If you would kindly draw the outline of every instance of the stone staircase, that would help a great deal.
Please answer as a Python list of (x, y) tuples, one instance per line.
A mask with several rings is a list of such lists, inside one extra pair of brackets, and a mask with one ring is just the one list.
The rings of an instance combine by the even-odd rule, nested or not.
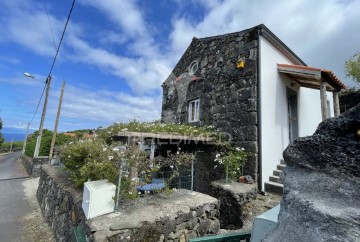
[(273, 170), (273, 175), (269, 177), (269, 181), (266, 181), (265, 184), (265, 192), (280, 194), (282, 194), (283, 190), (283, 185), (281, 180), (280, 179), (280, 175), (282, 172), (282, 171), (286, 166), (286, 164), (284, 160), (281, 160), (279, 165), (277, 165), (277, 169), (275, 170)]

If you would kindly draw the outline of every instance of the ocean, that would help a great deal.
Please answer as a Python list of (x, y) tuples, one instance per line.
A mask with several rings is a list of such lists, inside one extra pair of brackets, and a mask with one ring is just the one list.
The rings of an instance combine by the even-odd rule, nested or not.
[(3, 137), (5, 138), (5, 142), (11, 142), (13, 138), (13, 141), (24, 141), (25, 137), (25, 132), (24, 134), (20, 133), (6, 133), (2, 132)]

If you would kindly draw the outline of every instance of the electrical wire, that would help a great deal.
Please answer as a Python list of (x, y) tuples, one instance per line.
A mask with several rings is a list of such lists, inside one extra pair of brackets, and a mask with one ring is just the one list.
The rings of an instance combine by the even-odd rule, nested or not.
[[(49, 15), (49, 12), (46, 4), (46, 0), (43, 0), (44, 7), (45, 13), (46, 11), (48, 21), (51, 34), (53, 42), (55, 52), (57, 50), (56, 43), (52, 27)], [(59, 66), (60, 68), (60, 76), (61, 76), (63, 80), (64, 78), (63, 72), (60, 64), (60, 66)]]
[(61, 45), (63, 38), (65, 34), (68, 23), (70, 19), (71, 14), (76, 0), (73, 0), (73, 1), (68, 17), (63, 31), (62, 34), (57, 50), (51, 67), (50, 69), (49, 76), (51, 75), (52, 71), (56, 61), (56, 59), (58, 55)]
[(35, 111), (31, 120), (30, 123), (32, 123), (37, 112), (43, 96), (47, 85), (47, 83), (44, 87), (44, 88), (41, 95)]
[[(68, 23), (70, 19), (71, 14), (76, 0), (73, 0), (73, 2), (69, 13), (67, 19), (59, 44), (52, 64), (50, 70), (47, 80), (41, 95), (35, 111), (31, 120), (30, 123), (32, 123), (40, 105), (40, 104), (46, 88), (49, 84), (48, 81), (50, 76), (51, 78), (51, 74), (57, 58), (61, 45), (63, 39), (65, 34)], [(49, 18), (47, 9), (45, 1), (44, 2), (44, 3), (46, 11), (48, 18), (50, 28), (54, 43), (55, 46), (55, 41)]]
[(45, 11), (46, 12), (49, 25), (50, 31), (52, 36), (54, 47), (55, 51), (56, 49), (56, 45), (54, 36), (50, 20), (47, 7), (46, 2), (46, 0), (43, 0)]

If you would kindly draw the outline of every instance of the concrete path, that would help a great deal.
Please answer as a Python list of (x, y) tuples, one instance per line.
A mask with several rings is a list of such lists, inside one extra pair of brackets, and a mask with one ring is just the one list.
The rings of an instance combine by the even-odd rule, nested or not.
[(47, 225), (42, 218), (40, 209), (36, 197), (36, 192), (38, 184), (38, 178), (34, 179), (28, 178), (27, 174), (19, 159), (21, 152), (16, 152), (3, 155), (0, 155), (0, 242), (5, 242), (54, 241), (51, 233)]

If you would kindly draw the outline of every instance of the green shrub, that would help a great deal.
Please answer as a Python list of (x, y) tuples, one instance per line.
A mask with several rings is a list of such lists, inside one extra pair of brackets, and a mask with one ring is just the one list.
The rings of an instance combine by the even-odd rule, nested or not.
[(229, 144), (224, 144), (220, 152), (216, 154), (215, 159), (216, 164), (215, 164), (214, 168), (215, 170), (219, 164), (224, 170), (227, 175), (227, 178), (234, 179), (241, 175), (243, 175), (242, 173), (242, 169), (246, 162), (248, 158), (248, 154), (243, 148), (230, 146)]
[(187, 124), (168, 123), (152, 122), (139, 122), (135, 120), (127, 123), (116, 123), (106, 128), (100, 129), (97, 131), (98, 135), (109, 143), (112, 141), (112, 137), (117, 135), (121, 132), (138, 132), (159, 133), (174, 134), (191, 136), (210, 137), (217, 138), (219, 133), (216, 133), (213, 126), (208, 126), (200, 127)]
[(23, 141), (18, 141), (14, 142), (5, 142), (0, 145), (0, 153), (3, 152), (9, 152), (11, 147), (12, 149), (12, 151), (21, 150), (22, 150), (23, 146)]
[[(48, 156), (50, 152), (51, 142), (53, 134), (53, 132), (49, 130), (45, 129), (43, 131), (40, 148), (39, 151), (39, 156)], [(34, 156), (34, 153), (39, 132), (37, 131), (32, 134), (28, 136), (27, 142), (26, 144), (25, 155), (32, 157)], [(68, 142), (74, 138), (67, 136), (63, 134), (57, 134), (55, 142), (55, 146), (59, 146)]]
[(76, 185), (81, 187), (88, 179), (93, 180), (107, 179), (111, 182), (115, 184), (117, 183), (117, 179), (119, 167), (119, 163), (121, 159), (121, 153), (113, 151), (112, 146), (108, 146), (104, 144), (103, 140), (99, 139), (89, 139), (87, 140), (78, 140), (62, 146), (60, 152), (60, 158), (65, 166), (71, 173), (72, 180)]
[[(39, 156), (48, 156), (49, 154), (51, 143), (52, 136), (53, 132), (49, 130), (45, 129), (43, 131), (40, 148), (39, 151)], [(28, 136), (27, 142), (26, 144), (25, 155), (32, 157), (34, 156), (35, 147), (36, 147), (37, 138), (39, 134), (39, 132), (37, 131), (32, 134)]]

